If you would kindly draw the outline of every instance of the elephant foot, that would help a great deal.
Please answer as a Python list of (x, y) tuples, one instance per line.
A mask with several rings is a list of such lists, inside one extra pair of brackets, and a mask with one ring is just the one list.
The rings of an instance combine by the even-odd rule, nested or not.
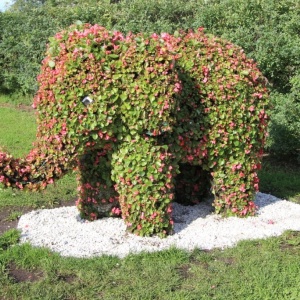
[(119, 201), (116, 199), (111, 199), (107, 201), (106, 202), (103, 198), (100, 203), (98, 202), (92, 202), (83, 201), (85, 200), (79, 198), (76, 203), (76, 205), (80, 213), (81, 218), (84, 219), (91, 221), (102, 218), (109, 217), (120, 217), (121, 215), (121, 211), (119, 207)]

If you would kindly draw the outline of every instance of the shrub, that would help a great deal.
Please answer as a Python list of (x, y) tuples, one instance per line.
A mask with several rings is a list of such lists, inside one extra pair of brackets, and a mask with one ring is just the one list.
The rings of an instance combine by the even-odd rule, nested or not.
[(136, 1), (122, 1), (116, 4), (111, 4), (107, 1), (95, 2), (88, 5), (85, 2), (74, 5), (54, 4), (46, 3), (42, 5), (36, 5), (35, 3), (25, 2), (11, 11), (6, 12), (2, 14), (2, 21), (0, 29), (0, 68), (5, 71), (0, 75), (0, 85), (2, 81), (2, 88), (11, 92), (19, 92), (34, 95), (38, 88), (36, 78), (40, 70), (40, 65), (45, 53), (48, 38), (58, 32), (79, 20), (85, 23), (100, 24), (106, 28), (118, 30), (124, 33), (131, 31), (135, 33), (142, 32), (173, 32), (178, 28), (189, 28), (189, 21), (194, 10), (194, 6), (191, 2), (182, 7), (182, 2), (178, 0), (169, 2), (165, 0), (160, 2), (135, 0)]
[[(258, 188), (257, 171), (260, 167), (267, 122), (268, 93), (264, 78), (252, 60), (247, 59), (242, 49), (224, 40), (205, 35), (202, 27), (195, 31), (155, 34), (129, 34), (125, 36), (117, 31), (109, 31), (99, 25), (79, 24), (57, 34), (52, 38), (38, 78), (40, 87), (33, 104), (38, 110), (38, 130), (36, 146), (25, 159), (15, 159), (4, 153), (0, 153), (0, 181), (7, 186), (40, 190), (61, 176), (71, 167), (78, 170), (79, 192), (78, 207), (83, 217), (92, 220), (106, 215), (121, 214), (129, 231), (143, 236), (157, 234), (164, 236), (172, 231), (171, 204), (175, 197), (177, 184), (186, 186), (185, 191), (190, 192), (188, 185), (179, 177), (176, 183), (176, 177), (180, 170), (184, 171), (187, 165), (191, 165), (192, 174), (197, 174), (199, 181), (193, 183), (194, 192), (203, 187), (202, 177), (197, 170), (197, 166), (209, 175), (215, 197), (214, 205), (216, 212), (226, 215), (248, 216), (255, 214), (254, 195)], [(193, 192), (190, 200), (195, 201)]]
[(266, 0), (262, 1), (252, 0), (243, 0), (239, 1), (231, 0), (207, 0), (205, 5), (199, 6), (194, 18), (193, 28), (203, 26), (209, 32), (229, 40), (235, 44), (240, 46), (244, 49), (246, 54), (257, 62), (258, 66), (264, 75), (269, 81), (273, 85), (273, 89), (283, 92), (288, 92), (290, 88), (290, 80), (295, 74), (300, 64), (299, 60), (300, 52), (299, 46), (300, 40), (299, 32), (300, 28), (300, 6), (298, 0)]
[(291, 80), (291, 92), (287, 94), (274, 93), (271, 98), (274, 103), (274, 108), (271, 115), (271, 119), (269, 131), (270, 131), (270, 138), (268, 141), (268, 145), (271, 153), (282, 158), (296, 158), (300, 163), (300, 122), (299, 118), (300, 114), (300, 75), (296, 75)]

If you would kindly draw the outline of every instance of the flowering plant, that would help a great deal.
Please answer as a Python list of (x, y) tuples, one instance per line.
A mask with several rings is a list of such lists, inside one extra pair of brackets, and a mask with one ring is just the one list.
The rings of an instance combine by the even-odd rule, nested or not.
[(226, 41), (205, 35), (202, 28), (196, 31), (178, 32), (174, 34), (130, 34), (125, 36), (119, 32), (107, 30), (99, 25), (79, 24), (57, 34), (51, 39), (38, 80), (40, 87), (35, 97), (33, 105), (37, 110), (38, 131), (35, 147), (26, 158), (16, 159), (0, 151), (0, 181), (6, 186), (36, 190), (44, 188), (72, 168), (78, 171), (78, 198), (77, 205), (82, 217), (92, 220), (105, 216), (122, 215), (129, 231), (144, 236), (156, 234), (164, 236), (172, 231), (171, 202), (177, 197), (189, 199), (188, 203), (198, 201), (211, 181), (211, 189), (215, 196), (214, 205), (216, 212), (226, 215), (248, 216), (255, 214), (254, 194), (258, 189), (257, 171), (260, 167), (260, 161), (266, 134), (268, 97), (265, 80), (253, 61), (246, 58), (242, 50)]

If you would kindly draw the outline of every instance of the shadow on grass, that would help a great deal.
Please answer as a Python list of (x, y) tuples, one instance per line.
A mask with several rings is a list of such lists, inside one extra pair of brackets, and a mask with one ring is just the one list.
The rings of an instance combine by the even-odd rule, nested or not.
[(260, 181), (260, 192), (267, 193), (273, 195), (279, 198), (285, 199), (300, 204), (300, 166), (298, 162), (292, 161), (281, 161), (270, 156), (266, 156), (263, 160), (263, 165), (262, 170), (260, 170), (258, 174)]

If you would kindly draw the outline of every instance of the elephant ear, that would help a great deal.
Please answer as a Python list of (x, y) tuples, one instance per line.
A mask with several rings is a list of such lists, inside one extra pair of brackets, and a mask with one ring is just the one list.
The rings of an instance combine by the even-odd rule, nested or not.
[[(112, 32), (98, 25), (82, 24), (77, 24), (57, 34), (51, 39), (38, 80), (40, 86), (34, 101), (34, 105), (38, 111), (39, 139), (43, 140), (47, 137), (55, 137), (47, 143), (54, 145), (58, 142), (63, 150), (84, 153), (86, 146), (104, 147), (110, 141), (114, 141), (117, 132), (121, 127), (119, 123), (120, 88), (122, 68), (120, 58), (129, 46), (130, 39), (126, 40), (122, 34), (116, 31)], [(76, 151), (72, 149), (76, 146)]]
[(175, 38), (166, 34), (147, 36), (140, 34), (134, 37), (133, 42), (130, 47), (122, 57), (123, 73), (123, 82), (124, 90), (121, 95), (121, 104), (120, 108), (122, 121), (127, 127), (131, 135), (146, 133), (153, 136), (158, 135), (162, 132), (172, 130), (172, 126), (175, 122), (174, 116), (178, 106), (175, 95), (181, 90), (181, 84), (175, 70), (175, 62), (177, 58), (177, 54), (174, 50), (177, 42)]

